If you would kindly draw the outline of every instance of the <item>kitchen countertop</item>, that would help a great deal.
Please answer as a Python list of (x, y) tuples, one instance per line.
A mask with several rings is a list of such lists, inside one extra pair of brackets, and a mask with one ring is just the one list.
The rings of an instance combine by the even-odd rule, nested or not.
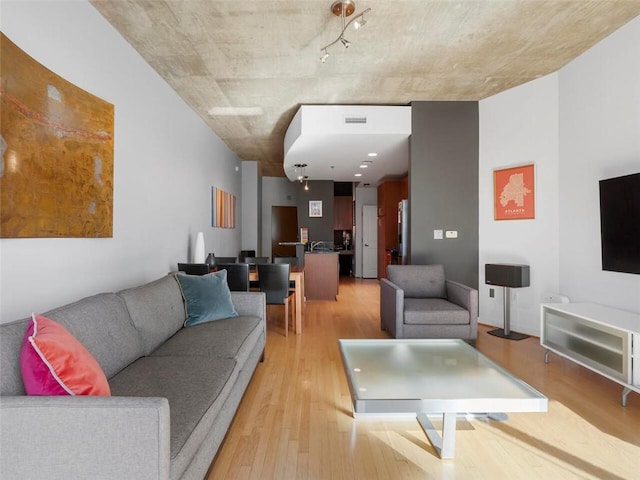
[(307, 254), (331, 254), (350, 255), (354, 255), (354, 251), (352, 250), (335, 250), (331, 251), (325, 250), (319, 250), (315, 251), (308, 251), (304, 253)]

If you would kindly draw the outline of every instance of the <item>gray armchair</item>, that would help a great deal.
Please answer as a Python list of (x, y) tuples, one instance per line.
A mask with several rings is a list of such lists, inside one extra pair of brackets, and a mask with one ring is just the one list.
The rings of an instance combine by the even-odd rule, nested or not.
[(445, 279), (444, 269), (442, 265), (388, 265), (387, 270), (387, 278), (380, 281), (380, 310), (382, 330), (388, 331), (395, 338), (459, 338), (475, 345), (477, 334), (478, 304), (478, 291), (470, 287)]

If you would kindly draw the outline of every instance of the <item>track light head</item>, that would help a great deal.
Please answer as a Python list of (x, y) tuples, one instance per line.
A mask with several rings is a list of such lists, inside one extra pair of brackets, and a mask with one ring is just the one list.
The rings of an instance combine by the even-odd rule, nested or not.
[(349, 48), (350, 44), (350, 42), (348, 40), (341, 36), (340, 39), (341, 43), (343, 44), (345, 48)]
[(354, 28), (357, 30), (364, 26), (367, 23), (365, 19), (364, 18), (364, 14), (362, 14), (361, 18), (357, 19), (355, 19), (354, 24)]

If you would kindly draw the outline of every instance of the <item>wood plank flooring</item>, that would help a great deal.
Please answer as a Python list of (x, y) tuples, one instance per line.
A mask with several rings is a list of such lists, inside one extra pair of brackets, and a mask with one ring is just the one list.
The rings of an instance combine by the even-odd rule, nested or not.
[[(627, 408), (620, 405), (621, 386), (553, 354), (549, 364), (544, 364), (544, 352), (536, 337), (514, 342), (486, 334), (487, 327), (481, 326), (476, 347), (485, 354), (549, 397), (549, 413), (510, 414), (507, 421), (480, 420), (458, 421), (456, 436), (456, 457), (451, 460), (440, 460), (415, 419), (353, 419), (349, 394), (337, 342), (341, 338), (388, 338), (379, 328), (379, 289), (377, 280), (341, 279), (339, 301), (307, 302), (302, 335), (282, 336), (282, 327), (273, 322), (269, 323), (265, 362), (258, 366), (227, 436), (208, 474), (208, 480), (227, 479), (525, 479), (640, 479), (640, 394), (630, 393)], [(271, 309), (270, 314), (282, 318), (282, 310)]]

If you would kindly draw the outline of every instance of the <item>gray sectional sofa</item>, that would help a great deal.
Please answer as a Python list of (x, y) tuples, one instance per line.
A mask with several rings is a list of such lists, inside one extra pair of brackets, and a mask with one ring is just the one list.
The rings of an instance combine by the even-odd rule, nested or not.
[(266, 340), (265, 296), (258, 292), (231, 292), (233, 305), (239, 316), (183, 328), (186, 313), (179, 286), (172, 274), (147, 284), (115, 293), (99, 294), (42, 314), (67, 328), (89, 351), (101, 366), (109, 382), (112, 396), (27, 396), (22, 383), (19, 358), (21, 346), (29, 318), (0, 326), (0, 478), (5, 479), (203, 479), (226, 433), (254, 371), (263, 357)]

